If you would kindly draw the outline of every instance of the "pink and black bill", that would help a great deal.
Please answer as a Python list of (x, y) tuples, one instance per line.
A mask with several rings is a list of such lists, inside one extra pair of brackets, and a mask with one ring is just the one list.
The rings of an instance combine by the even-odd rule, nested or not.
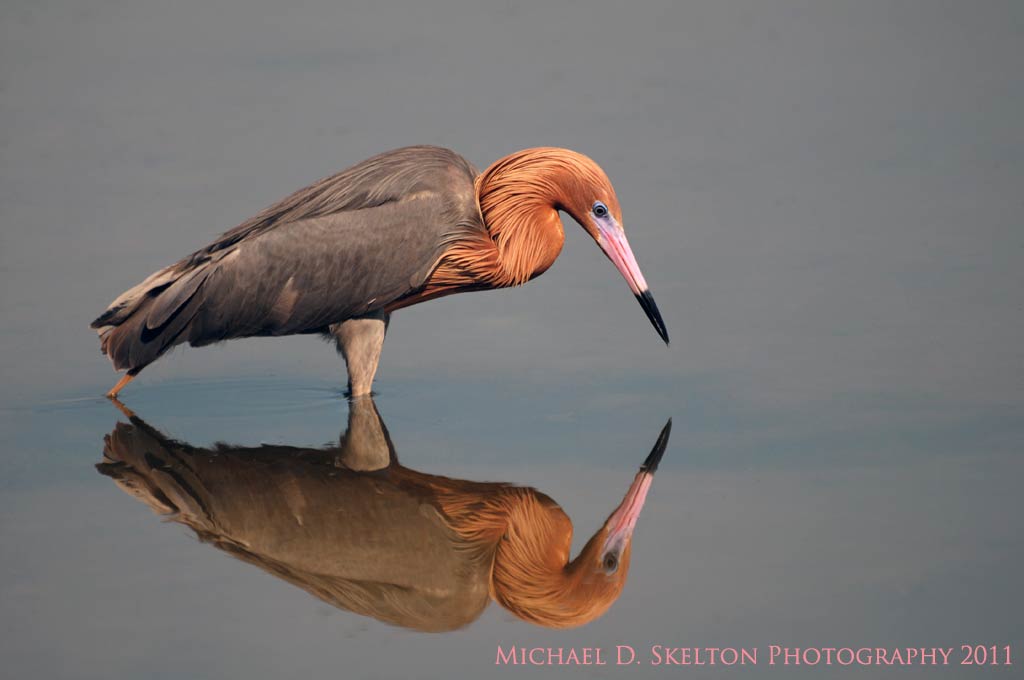
[(652, 324), (663, 341), (668, 345), (669, 339), (667, 329), (622, 228), (603, 203), (597, 201), (592, 208), (593, 219), (598, 231), (598, 245), (621, 273)]

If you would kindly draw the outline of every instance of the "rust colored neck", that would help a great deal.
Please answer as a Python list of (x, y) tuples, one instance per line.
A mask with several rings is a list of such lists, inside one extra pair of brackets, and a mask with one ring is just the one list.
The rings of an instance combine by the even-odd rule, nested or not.
[(566, 212), (597, 239), (586, 216), (595, 198), (604, 200), (614, 215), (620, 216), (614, 192), (605, 174), (591, 159), (570, 150), (550, 147), (521, 150), (497, 161), (475, 179), (475, 194), (486, 231), (476, 229), (463, 231), (451, 239), (451, 243), (423, 290), (390, 307), (390, 311), (426, 300), (461, 291), (514, 286), (522, 284), (546, 271), (559, 255), (565, 238), (558, 211)]
[(546, 271), (560, 254), (565, 237), (558, 211), (566, 206), (573, 182), (570, 168), (549, 150), (533, 149), (516, 153), (499, 160), (476, 178), (476, 191), (482, 217), (497, 250), (497, 269), (494, 281), (499, 286), (520, 285)]

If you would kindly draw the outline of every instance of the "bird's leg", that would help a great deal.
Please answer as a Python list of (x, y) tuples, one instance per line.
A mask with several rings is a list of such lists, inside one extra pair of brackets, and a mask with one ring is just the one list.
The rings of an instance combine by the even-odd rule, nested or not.
[(389, 320), (389, 314), (379, 311), (332, 325), (329, 329), (335, 338), (337, 349), (344, 357), (348, 368), (350, 396), (357, 397), (370, 394)]
[(106, 397), (116, 400), (118, 394), (130, 381), (134, 379), (135, 374), (128, 372), (118, 382), (106, 395)]

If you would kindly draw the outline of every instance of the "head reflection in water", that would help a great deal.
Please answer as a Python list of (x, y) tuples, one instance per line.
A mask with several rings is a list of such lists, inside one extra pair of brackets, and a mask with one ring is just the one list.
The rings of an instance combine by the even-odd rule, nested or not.
[(633, 530), (668, 440), (671, 421), (666, 425), (622, 501), (577, 557), (570, 561), (572, 522), (553, 500), (532, 488), (459, 480), (417, 472), (398, 464), (390, 439), (370, 398), (351, 401), (348, 430), (337, 448), (307, 449), (282, 446), (196, 448), (167, 438), (129, 411), (131, 425), (120, 423), (105, 440), (104, 459), (96, 468), (153, 510), (191, 528), (201, 540), (289, 582), (334, 606), (396, 625), (426, 631), (455, 630), (477, 619), (491, 598), (522, 619), (547, 627), (578, 627), (601, 616), (621, 593), (629, 568)]

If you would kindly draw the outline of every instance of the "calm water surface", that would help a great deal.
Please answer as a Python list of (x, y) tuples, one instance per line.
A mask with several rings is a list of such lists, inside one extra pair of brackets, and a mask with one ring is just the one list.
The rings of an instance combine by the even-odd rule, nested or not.
[[(15, 678), (364, 678), (534, 675), (731, 677), (729, 670), (650, 667), (649, 647), (894, 646), (1008, 645), (1024, 655), (1021, 572), (1024, 555), (1024, 307), (1024, 236), (1020, 190), (1024, 169), (1021, 9), (1015, 2), (963, 5), (783, 2), (501, 5), (485, 10), (470, 2), (336, 5), (228, 3), (7, 3), (0, 12), (0, 355), (2, 363), (0, 489), (0, 675)], [(456, 296), (397, 313), (389, 332), (374, 400), (402, 465), (421, 474), (530, 487), (556, 501), (574, 522), (574, 555), (614, 509), (665, 421), (673, 417), (674, 431), (637, 529), (628, 581), (609, 613), (581, 629), (551, 630), (522, 621), (493, 603), (434, 634), (333, 606), (264, 567), (240, 560), (148, 507), (138, 489), (99, 472), (108, 438), (140, 427), (99, 395), (116, 380), (87, 325), (119, 292), (290, 191), (379, 151), (411, 142), (452, 146), (481, 166), (515, 149), (552, 143), (585, 151), (601, 163), (616, 184), (631, 241), (674, 339), (665, 349), (613, 268), (572, 223), (560, 262), (521, 290)], [(197, 449), (258, 447), (337, 448), (350, 420), (341, 361), (330, 346), (309, 337), (253, 340), (172, 353), (124, 391), (123, 401), (149, 428)], [(497, 646), (613, 647), (632, 644), (642, 665), (516, 670), (495, 666)], [(165, 511), (177, 482), (157, 447), (133, 459), (164, 491), (147, 499)], [(867, 670), (874, 677), (969, 676), (962, 667)], [(749, 677), (792, 677), (793, 669), (767, 666), (763, 660)], [(807, 677), (846, 677), (850, 669), (817, 667)], [(1003, 667), (974, 673), (1010, 677)]]

